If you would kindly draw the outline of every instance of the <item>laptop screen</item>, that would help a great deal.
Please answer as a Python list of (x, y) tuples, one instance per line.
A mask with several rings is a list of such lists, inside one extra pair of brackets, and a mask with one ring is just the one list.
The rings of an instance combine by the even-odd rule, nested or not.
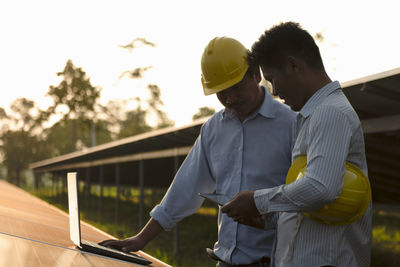
[(76, 246), (80, 247), (81, 245), (80, 219), (79, 215), (78, 198), (77, 174), (76, 172), (75, 172), (70, 172), (67, 174), (68, 192), (68, 202), (69, 212), (70, 234), (70, 238)]

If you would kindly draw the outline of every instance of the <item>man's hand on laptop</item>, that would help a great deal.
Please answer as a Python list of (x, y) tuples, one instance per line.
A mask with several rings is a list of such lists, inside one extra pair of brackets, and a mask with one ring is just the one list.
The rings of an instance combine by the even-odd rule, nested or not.
[(112, 248), (126, 252), (136, 251), (141, 250), (147, 245), (147, 243), (154, 239), (159, 233), (163, 231), (162, 227), (157, 221), (152, 218), (150, 219), (141, 231), (136, 235), (132, 237), (122, 240), (106, 240), (99, 242), (99, 246), (100, 245)]
[(98, 243), (100, 245), (111, 248), (119, 250), (125, 252), (131, 252), (140, 250), (144, 248), (147, 243), (138, 236), (134, 236), (123, 240), (104, 240)]

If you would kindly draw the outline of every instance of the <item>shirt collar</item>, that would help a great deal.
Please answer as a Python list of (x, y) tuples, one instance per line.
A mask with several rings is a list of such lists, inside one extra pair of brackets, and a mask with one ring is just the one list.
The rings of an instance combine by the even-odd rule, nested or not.
[(322, 103), (325, 98), (330, 94), (337, 89), (341, 87), (339, 82), (338, 81), (334, 81), (327, 84), (314, 93), (306, 103), (301, 109), (298, 113), (305, 118), (309, 116), (320, 103)]
[[(268, 91), (264, 86), (260, 86), (264, 92), (264, 98), (263, 102), (257, 111), (256, 110), (253, 114), (249, 115), (247, 119), (253, 118), (255, 115), (259, 114), (267, 118), (274, 118), (275, 116), (275, 111), (273, 107), (273, 99), (271, 95)], [(233, 112), (226, 109), (224, 109), (221, 115), (221, 119), (227, 118), (228, 119), (232, 118), (235, 116)]]
[(258, 113), (267, 118), (274, 118), (275, 116), (276, 111), (275, 111), (273, 103), (273, 99), (271, 95), (267, 89), (265, 87), (261, 86), (264, 92), (264, 98), (263, 102), (258, 111)]

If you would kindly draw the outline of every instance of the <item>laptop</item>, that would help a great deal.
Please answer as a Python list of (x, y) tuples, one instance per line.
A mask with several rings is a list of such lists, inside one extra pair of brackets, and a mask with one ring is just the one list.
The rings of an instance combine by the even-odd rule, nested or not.
[(114, 258), (144, 265), (148, 265), (152, 263), (151, 261), (136, 254), (132, 253), (127, 253), (114, 249), (99, 245), (97, 243), (85, 240), (81, 240), (80, 218), (79, 214), (78, 193), (77, 172), (70, 172), (67, 174), (68, 192), (68, 198), (70, 230), (70, 237), (73, 243), (80, 249), (84, 251), (89, 252), (100, 255)]

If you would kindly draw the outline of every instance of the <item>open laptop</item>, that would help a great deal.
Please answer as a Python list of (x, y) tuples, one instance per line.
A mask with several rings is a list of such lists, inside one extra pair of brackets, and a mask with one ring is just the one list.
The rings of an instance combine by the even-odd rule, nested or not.
[(127, 253), (114, 249), (102, 246), (94, 242), (83, 240), (81, 240), (80, 218), (79, 213), (78, 195), (77, 172), (70, 172), (67, 174), (68, 192), (68, 197), (70, 229), (70, 237), (74, 244), (81, 250), (104, 256), (115, 258), (122, 260), (136, 263), (144, 265), (148, 265), (152, 263), (152, 262), (136, 254), (131, 253)]

